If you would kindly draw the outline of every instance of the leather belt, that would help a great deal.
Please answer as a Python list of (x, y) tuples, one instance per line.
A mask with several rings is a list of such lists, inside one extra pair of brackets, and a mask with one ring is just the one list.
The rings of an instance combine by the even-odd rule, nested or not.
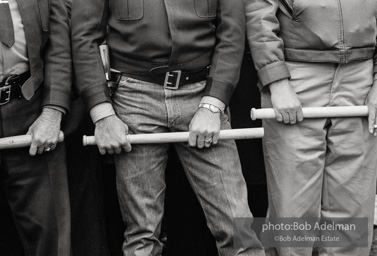
[(163, 85), (167, 89), (175, 90), (179, 88), (179, 86), (199, 82), (207, 79), (208, 72), (209, 68), (204, 69), (197, 72), (185, 72), (178, 70), (167, 72), (160, 75), (139, 75), (119, 73), (111, 73), (112, 81), (117, 82), (122, 75), (128, 76), (132, 78), (156, 84)]
[(25, 83), (30, 76), (30, 72), (29, 71), (19, 75), (12, 75), (4, 79), (0, 82), (0, 105), (3, 105), (9, 103), (10, 99), (17, 98), (22, 98), (22, 93), (21, 88), (24, 83)]

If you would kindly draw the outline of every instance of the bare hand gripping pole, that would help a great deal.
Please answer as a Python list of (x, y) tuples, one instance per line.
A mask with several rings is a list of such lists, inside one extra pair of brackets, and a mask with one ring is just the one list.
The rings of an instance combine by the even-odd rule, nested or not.
[[(189, 132), (174, 132), (170, 133), (163, 133), (147, 134), (143, 134), (127, 135), (128, 141), (132, 144), (155, 144), (168, 143), (187, 142), (189, 137)], [(264, 128), (248, 128), (246, 129), (239, 129), (225, 130), (221, 130), (219, 135), (219, 139), (232, 139), (236, 140), (241, 139), (249, 139), (262, 138), (264, 135)], [(95, 138), (94, 136), (83, 136), (83, 146), (92, 145), (96, 145)]]
[[(27, 134), (29, 135), (25, 135), (6, 137), (0, 138), (0, 150), (5, 149), (12, 149), (24, 147), (27, 147), (31, 145), (31, 135)], [(60, 142), (64, 141), (64, 135), (62, 131), (60, 131), (59, 135), (58, 142)]]
[[(368, 106), (345, 106), (343, 107), (320, 107), (304, 108), (302, 109), (304, 118), (321, 118), (342, 117), (353, 117), (368, 116)], [(251, 120), (262, 119), (275, 119), (275, 113), (272, 108), (258, 109), (253, 108), (251, 111)]]

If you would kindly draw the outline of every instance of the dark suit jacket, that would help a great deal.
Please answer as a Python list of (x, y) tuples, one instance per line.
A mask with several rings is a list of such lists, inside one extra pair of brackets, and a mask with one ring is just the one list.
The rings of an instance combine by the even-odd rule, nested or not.
[(71, 61), (70, 38), (67, 13), (64, 0), (17, 0), (25, 31), (31, 76), (22, 87), (23, 96), (27, 99), (31, 99), (36, 90), (43, 85), (43, 105), (54, 105), (69, 109), (71, 86)]

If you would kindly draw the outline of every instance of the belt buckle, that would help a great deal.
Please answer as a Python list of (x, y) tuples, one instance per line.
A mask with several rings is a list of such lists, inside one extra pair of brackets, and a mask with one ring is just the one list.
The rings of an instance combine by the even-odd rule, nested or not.
[(11, 85), (8, 84), (8, 78), (6, 82), (5, 81), (5, 86), (1, 87), (0, 88), (0, 105), (4, 105), (8, 103), (10, 101)]
[(178, 89), (180, 83), (181, 75), (181, 70), (178, 70), (174, 71), (166, 72), (164, 84), (164, 88), (167, 89), (174, 90)]

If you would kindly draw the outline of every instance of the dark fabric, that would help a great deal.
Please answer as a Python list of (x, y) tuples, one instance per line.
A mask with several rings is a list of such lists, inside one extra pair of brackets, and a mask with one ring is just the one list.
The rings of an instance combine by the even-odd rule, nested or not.
[(9, 5), (8, 3), (0, 3), (0, 41), (7, 46), (10, 47), (14, 44), (15, 40), (14, 35), (13, 24), (11, 15)]
[[(12, 211), (16, 228), (21, 239), (22, 247), (26, 256), (71, 256), (71, 226), (65, 152), (65, 145), (60, 143), (55, 150), (31, 157), (27, 148), (0, 151), (0, 183), (5, 193), (5, 197)], [(0, 106), (0, 137), (23, 135), (39, 116), (44, 105), (54, 105), (69, 109), (71, 82), (71, 64), (69, 34), (67, 15), (63, 0), (17, 0), (26, 38), (28, 57), (31, 76), (22, 87), (23, 99), (13, 99), (7, 104)]]
[[(70, 256), (70, 214), (68, 189), (65, 160), (65, 145), (60, 143), (54, 151), (31, 157), (28, 152), (28, 148), (0, 151), (0, 181), (13, 214), (17, 230), (21, 239), (25, 256)], [(38, 90), (31, 100), (21, 99), (15, 99), (0, 107), (0, 136), (4, 137), (25, 134), (30, 126), (40, 114), (41, 108), (41, 90)]]
[(4, 190), (0, 189), (0, 231), (1, 229), (0, 236), (0, 256), (24, 256), (22, 245), (16, 230), (11, 212), (8, 204), (5, 199)]
[(31, 77), (26, 82), (22, 88), (23, 96), (27, 99), (31, 99), (37, 89), (43, 86), (43, 105), (54, 105), (69, 109), (69, 105), (71, 85), (71, 52), (70, 48), (68, 20), (66, 8), (63, 0), (46, 1), (28, 0), (17, 0), (25, 32)]
[(103, 173), (101, 167), (101, 161), (97, 147), (84, 147), (82, 144), (82, 135), (93, 135), (94, 126), (87, 111), (86, 112), (83, 102), (81, 98), (76, 98), (71, 101), (71, 110), (64, 120), (63, 131), (66, 136), (65, 143), (67, 150), (67, 168), (70, 199), (72, 227), (71, 231), (72, 249), (72, 255), (109, 256), (110, 254), (106, 238), (104, 214), (104, 192)]
[(174, 70), (193, 72), (200, 70), (210, 65), (209, 77), (212, 81), (211, 85), (206, 91), (206, 95), (213, 96), (227, 103), (239, 78), (240, 62), (244, 47), (244, 4), (242, 0), (206, 0), (178, 1), (174, 0), (156, 1), (131, 0), (127, 1), (107, 0), (78, 0), (73, 2), (72, 13), (72, 47), (76, 73), (86, 74), (77, 78), (78, 87), (89, 108), (103, 102), (110, 102), (109, 96), (106, 92), (106, 81), (98, 49), (99, 45), (106, 39), (109, 48), (111, 67), (130, 75), (142, 72), (149, 72), (156, 74)]

